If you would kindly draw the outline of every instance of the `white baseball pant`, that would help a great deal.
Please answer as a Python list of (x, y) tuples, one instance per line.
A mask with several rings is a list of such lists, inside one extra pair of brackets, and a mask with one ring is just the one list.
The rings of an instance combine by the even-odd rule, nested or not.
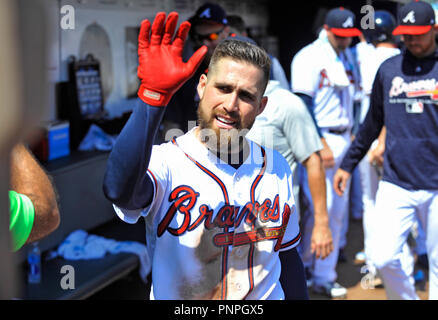
[(369, 235), (370, 257), (382, 276), (388, 299), (420, 299), (416, 293), (412, 273), (407, 273), (402, 264), (403, 250), (412, 227), (418, 217), (426, 236), (426, 243), (429, 262), (429, 299), (438, 300), (438, 190), (419, 190), (413, 191), (405, 189), (386, 181), (380, 181), (376, 199), (375, 214), (378, 218), (379, 223), (373, 223), (373, 230)]

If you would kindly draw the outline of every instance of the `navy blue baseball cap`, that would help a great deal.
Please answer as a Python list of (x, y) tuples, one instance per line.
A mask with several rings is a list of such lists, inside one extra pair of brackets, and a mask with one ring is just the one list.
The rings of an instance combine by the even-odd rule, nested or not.
[(423, 34), (431, 30), (433, 25), (435, 24), (435, 13), (432, 7), (429, 3), (422, 1), (417, 0), (409, 3), (403, 6), (400, 10), (398, 16), (398, 26), (393, 30), (393, 35), (403, 35), (401, 34), (416, 35)]
[(331, 32), (333, 32), (336, 36), (343, 37), (350, 37), (357, 36), (361, 35), (361, 31), (355, 27), (355, 17), (354, 13), (349, 10), (342, 7), (338, 7), (330, 10), (327, 14), (325, 22)]
[(228, 23), (226, 16), (227, 16), (225, 11), (220, 5), (213, 3), (208, 3), (208, 2), (199, 7), (195, 14), (190, 20), (192, 22), (214, 22), (220, 24), (227, 25)]
[(365, 37), (369, 42), (373, 43), (380, 42), (393, 41), (393, 37), (392, 33), (396, 26), (396, 21), (393, 15), (389, 11), (381, 10), (376, 10), (374, 16), (374, 28), (367, 29), (363, 31)]

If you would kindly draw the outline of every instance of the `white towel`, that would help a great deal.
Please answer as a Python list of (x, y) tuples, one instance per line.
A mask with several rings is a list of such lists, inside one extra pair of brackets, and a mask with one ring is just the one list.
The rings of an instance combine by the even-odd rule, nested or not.
[(328, 37), (327, 39), (326, 30), (322, 29), (317, 39), (313, 44), (322, 48), (317, 52), (325, 52), (317, 58), (322, 60), (321, 64), (325, 67), (329, 81), (336, 87), (340, 89), (344, 88), (350, 85), (350, 81), (344, 67), (343, 63), (329, 42)]
[(147, 277), (151, 270), (151, 262), (145, 245), (134, 241), (118, 241), (94, 235), (89, 235), (85, 230), (76, 230), (69, 235), (59, 246), (58, 249), (50, 254), (50, 258), (60, 256), (68, 260), (81, 260), (98, 259), (104, 257), (107, 253), (116, 254), (122, 252), (134, 253), (139, 257), (140, 265), (139, 269), (142, 280), (147, 284)]

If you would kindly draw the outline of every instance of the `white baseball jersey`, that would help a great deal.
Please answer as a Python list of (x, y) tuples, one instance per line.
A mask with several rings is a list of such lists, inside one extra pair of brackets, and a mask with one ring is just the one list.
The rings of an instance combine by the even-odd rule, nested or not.
[(365, 42), (361, 42), (356, 45), (358, 63), (360, 68), (362, 85), (363, 90), (364, 94), (361, 104), (361, 108), (360, 123), (364, 120), (369, 108), (370, 98), (372, 87), (377, 71), (381, 64), (387, 59), (400, 53), (400, 49), (396, 48), (382, 47), (374, 47), (374, 45)]
[(155, 191), (152, 203), (148, 208), (137, 210), (126, 210), (115, 206), (116, 212), (121, 219), (129, 223), (135, 223), (140, 216), (145, 217), (148, 250), (152, 261), (152, 282), (151, 299), (285, 299), (279, 280), (282, 266), (277, 252), (295, 247), (299, 243), (300, 235), (292, 188), (292, 175), (286, 160), (276, 151), (261, 147), (249, 140), (250, 155), (237, 170), (212, 154), (197, 138), (193, 129), (186, 134), (173, 141), (153, 147), (148, 173), (154, 183)]
[(312, 43), (300, 50), (294, 57), (291, 66), (291, 83), (292, 91), (296, 93), (303, 93), (313, 98), (315, 107), (314, 110), (315, 117), (320, 128), (351, 128), (352, 124), (352, 109), (355, 90), (356, 72), (351, 54), (348, 48), (343, 52), (337, 55), (326, 37), (321, 37)]

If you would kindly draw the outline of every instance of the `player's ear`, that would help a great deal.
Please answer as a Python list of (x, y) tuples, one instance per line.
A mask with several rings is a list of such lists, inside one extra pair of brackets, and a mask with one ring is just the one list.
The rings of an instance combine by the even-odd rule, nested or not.
[(260, 103), (259, 109), (257, 115), (261, 114), (264, 110), (268, 101), (268, 97), (267, 96), (263, 96)]
[(204, 74), (203, 73), (200, 77), (200, 79), (197, 87), (197, 91), (200, 98), (201, 100), (203, 97), (204, 92), (207, 82), (207, 76)]

